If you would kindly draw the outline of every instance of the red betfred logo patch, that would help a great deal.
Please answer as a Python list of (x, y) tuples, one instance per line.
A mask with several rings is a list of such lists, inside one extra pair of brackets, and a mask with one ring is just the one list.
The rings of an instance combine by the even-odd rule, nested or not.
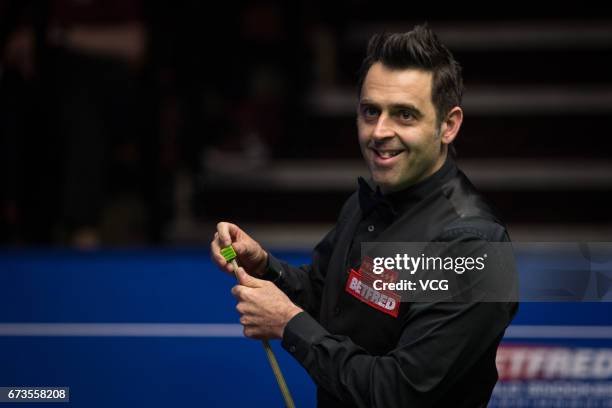
[(394, 292), (389, 290), (380, 291), (373, 288), (373, 281), (376, 279), (388, 280), (389, 278), (394, 279), (388, 275), (383, 277), (379, 276), (374, 277), (360, 268), (359, 271), (351, 270), (344, 290), (359, 300), (378, 310), (397, 318), (399, 312), (400, 302), (400, 296)]

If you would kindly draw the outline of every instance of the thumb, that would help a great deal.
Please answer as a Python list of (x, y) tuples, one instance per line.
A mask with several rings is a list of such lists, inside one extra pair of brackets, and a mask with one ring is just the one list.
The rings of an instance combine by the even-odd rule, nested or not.
[(235, 274), (238, 281), (241, 285), (249, 287), (260, 287), (259, 283), (259, 279), (256, 278), (251, 276), (241, 267), (240, 267), (236, 270)]
[(241, 242), (234, 242), (233, 241), (232, 246), (237, 255), (242, 255), (246, 253), (247, 251), (246, 245)]

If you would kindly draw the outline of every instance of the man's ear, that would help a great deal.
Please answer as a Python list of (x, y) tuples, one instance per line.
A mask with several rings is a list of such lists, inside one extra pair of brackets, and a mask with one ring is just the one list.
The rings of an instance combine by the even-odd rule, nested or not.
[(463, 111), (459, 106), (455, 106), (455, 107), (451, 109), (444, 120), (441, 125), (441, 142), (446, 145), (447, 145), (453, 142), (457, 135), (461, 126), (463, 118)]

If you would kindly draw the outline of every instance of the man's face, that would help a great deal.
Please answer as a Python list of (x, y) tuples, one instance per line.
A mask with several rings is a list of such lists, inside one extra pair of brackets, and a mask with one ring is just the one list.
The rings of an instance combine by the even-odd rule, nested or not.
[(363, 83), (358, 110), (358, 135), (361, 150), (374, 182), (386, 193), (400, 190), (421, 181), (439, 169), (442, 165), (446, 156), (446, 149), (442, 149), (441, 132), (436, 123), (436, 113), (431, 99), (432, 73), (415, 69), (394, 70), (375, 62), (369, 70)]

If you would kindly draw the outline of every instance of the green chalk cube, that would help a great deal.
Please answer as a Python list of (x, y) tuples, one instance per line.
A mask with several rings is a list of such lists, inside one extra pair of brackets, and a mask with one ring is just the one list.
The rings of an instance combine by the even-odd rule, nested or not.
[(221, 254), (225, 259), (228, 263), (232, 260), (237, 257), (237, 255), (233, 247), (231, 245), (221, 249)]

